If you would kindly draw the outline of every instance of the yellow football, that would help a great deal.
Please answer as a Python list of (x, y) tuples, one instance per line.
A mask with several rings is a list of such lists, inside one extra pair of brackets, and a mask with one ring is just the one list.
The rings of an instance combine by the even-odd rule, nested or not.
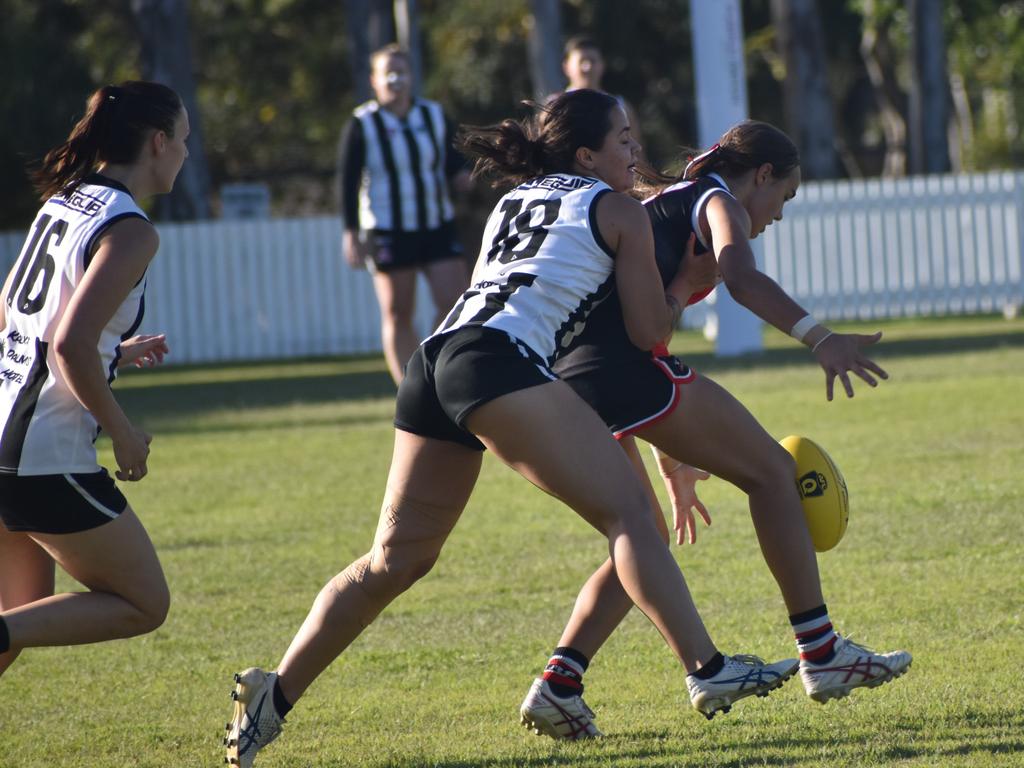
[(849, 503), (847, 486), (839, 469), (825, 450), (809, 438), (791, 435), (781, 440), (780, 444), (793, 456), (796, 464), (796, 482), (808, 528), (815, 548), (820, 553), (834, 548), (841, 540), (847, 527), (849, 512)]

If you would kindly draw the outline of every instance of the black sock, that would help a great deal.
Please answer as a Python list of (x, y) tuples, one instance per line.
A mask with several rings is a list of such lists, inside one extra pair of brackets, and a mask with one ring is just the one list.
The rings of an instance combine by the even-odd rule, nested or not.
[(716, 651), (715, 655), (706, 663), (697, 670), (689, 674), (699, 679), (706, 680), (718, 674), (722, 669), (724, 665), (724, 658), (722, 654)]
[(4, 653), (10, 649), (10, 641), (9, 632), (5, 621), (1, 615), (0, 617), (0, 653)]
[(582, 653), (570, 647), (557, 647), (542, 674), (542, 679), (546, 681), (552, 693), (557, 696), (564, 698), (572, 696), (581, 696), (583, 692), (582, 676), (589, 664), (589, 659)]
[(287, 714), (291, 711), (293, 705), (288, 702), (281, 689), (279, 679), (275, 679), (273, 690), (273, 701), (274, 707), (279, 717), (283, 720)]

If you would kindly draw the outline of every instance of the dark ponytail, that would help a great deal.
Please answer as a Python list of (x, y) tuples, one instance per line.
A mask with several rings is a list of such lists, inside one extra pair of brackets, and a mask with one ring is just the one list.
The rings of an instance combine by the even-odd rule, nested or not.
[(772, 175), (777, 178), (785, 177), (800, 164), (799, 152), (789, 137), (781, 130), (765, 122), (750, 120), (739, 123), (729, 129), (712, 148), (690, 160), (681, 176), (680, 180), (692, 180), (714, 172), (730, 176), (737, 176), (768, 163), (772, 165)]
[(65, 142), (48, 153), (37, 168), (29, 173), (43, 201), (62, 192), (70, 192), (102, 163), (129, 164), (136, 162), (150, 131), (159, 130), (173, 138), (174, 124), (182, 109), (181, 99), (172, 89), (157, 83), (141, 81), (128, 81), (116, 86), (107, 85), (94, 92), (87, 101), (86, 113), (76, 124)]
[(484, 127), (462, 126), (457, 137), (458, 146), (467, 155), (476, 159), (473, 177), (488, 175), (495, 177), (493, 186), (518, 185), (532, 178), (553, 173), (572, 173), (577, 149), (582, 146), (599, 151), (611, 127), (611, 110), (620, 105), (616, 98), (605, 93), (588, 89), (580, 89), (561, 94), (546, 105), (523, 102), (537, 111), (533, 119), (525, 121), (505, 120), (499, 124)]

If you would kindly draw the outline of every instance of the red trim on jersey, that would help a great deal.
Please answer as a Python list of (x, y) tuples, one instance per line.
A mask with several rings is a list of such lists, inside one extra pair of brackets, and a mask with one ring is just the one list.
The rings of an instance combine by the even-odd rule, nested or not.
[(673, 396), (669, 404), (663, 409), (657, 413), (620, 431), (613, 433), (613, 437), (618, 440), (624, 437), (632, 435), (646, 427), (656, 423), (668, 417), (673, 412), (680, 402), (681, 396), (681, 384), (675, 384)]

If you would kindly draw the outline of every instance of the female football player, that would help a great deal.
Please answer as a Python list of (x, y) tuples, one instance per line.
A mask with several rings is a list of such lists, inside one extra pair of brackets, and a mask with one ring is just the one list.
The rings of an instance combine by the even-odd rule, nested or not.
[[(564, 94), (545, 107), (534, 125), (511, 122), (465, 132), (463, 147), (477, 159), (477, 172), (491, 172), (516, 187), (499, 201), (486, 226), (480, 259), (471, 285), (435, 332), (412, 356), (397, 396), (394, 453), (375, 539), (369, 551), (326, 584), (274, 673), (252, 668), (236, 676), (235, 709), (226, 738), (228, 762), (251, 766), (256, 753), (279, 734), (283, 717), (318, 675), (403, 591), (429, 571), (467, 502), (479, 472), (485, 447), (539, 487), (561, 499), (606, 536), (625, 593), (650, 617), (685, 668), (697, 705), (711, 708), (721, 695), (767, 691), (795, 672), (795, 660), (768, 665), (752, 657), (722, 657), (704, 629), (681, 574), (651, 517), (641, 484), (598, 416), (551, 371), (551, 365), (580, 329), (592, 307), (616, 287), (621, 300), (623, 332), (639, 349), (650, 349), (665, 339), (677, 320), (679, 302), (713, 281), (714, 262), (697, 260), (664, 286), (657, 274), (649, 221), (640, 203), (623, 193), (632, 189), (637, 148), (624, 113), (615, 98), (589, 89)], [(718, 676), (706, 672), (713, 663)]]
[[(800, 673), (808, 695), (821, 703), (861, 686), (874, 687), (902, 673), (912, 661), (909, 652), (876, 654), (838, 635), (831, 624), (822, 591), (812, 542), (802, 512), (792, 458), (724, 388), (695, 373), (661, 347), (652, 354), (636, 347), (617, 326), (618, 302), (612, 299), (598, 307), (573, 347), (556, 365), (556, 373), (602, 417), (617, 438), (641, 437), (663, 452), (658, 463), (674, 501), (676, 535), (681, 544), (684, 528), (693, 540), (693, 506), (709, 519), (693, 492), (693, 466), (729, 481), (748, 494), (750, 511), (763, 555), (782, 592), (800, 653)], [(836, 377), (852, 398), (851, 371), (873, 387), (888, 375), (867, 357), (863, 348), (878, 341), (880, 335), (841, 334), (818, 323), (757, 267), (749, 242), (782, 216), (783, 205), (795, 195), (801, 179), (797, 149), (785, 134), (764, 122), (746, 121), (727, 131), (716, 145), (690, 162), (679, 179), (655, 178), (660, 185), (645, 205), (652, 222), (658, 267), (664, 281), (676, 273), (686, 240), (696, 233), (702, 252), (713, 251), (721, 277), (735, 299), (767, 322), (809, 347), (826, 374), (826, 396), (831, 401)], [(580, 593), (568, 623), (543, 674), (534, 683), (520, 709), (524, 725), (558, 738), (584, 738), (598, 729), (567, 728), (558, 708), (582, 695), (582, 675), (592, 657), (631, 608), (618, 580), (614, 563), (609, 559), (593, 574)], [(647, 475), (633, 446), (627, 446), (642, 477)], [(664, 537), (668, 529), (657, 514)]]
[[(111, 437), (119, 481), (136, 482), (146, 476), (150, 437), (130, 422), (109, 389), (119, 366), (161, 363), (167, 348), (164, 336), (132, 336), (142, 319), (146, 270), (157, 249), (159, 236), (136, 201), (170, 191), (187, 154), (188, 115), (177, 93), (162, 85), (144, 81), (100, 88), (89, 98), (86, 112), (63, 144), (48, 153), (33, 177), (44, 202), (0, 294), (0, 325), (3, 329), (0, 369), (0, 604), (0, 674), (23, 648), (90, 643), (148, 633), (162, 624), (169, 606), (168, 590), (159, 561), (145, 529), (110, 476), (98, 465), (94, 442), (101, 430)], [(55, 562), (88, 590), (54, 595)]]

